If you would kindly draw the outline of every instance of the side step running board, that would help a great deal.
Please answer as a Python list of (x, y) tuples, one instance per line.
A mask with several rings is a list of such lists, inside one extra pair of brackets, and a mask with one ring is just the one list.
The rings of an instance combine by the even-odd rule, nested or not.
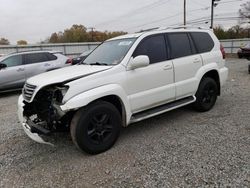
[(150, 109), (137, 113), (132, 115), (130, 122), (131, 123), (133, 123), (144, 120), (157, 115), (170, 111), (175, 109), (192, 103), (196, 101), (196, 97), (195, 96), (191, 96), (189, 97), (188, 97), (175, 101)]

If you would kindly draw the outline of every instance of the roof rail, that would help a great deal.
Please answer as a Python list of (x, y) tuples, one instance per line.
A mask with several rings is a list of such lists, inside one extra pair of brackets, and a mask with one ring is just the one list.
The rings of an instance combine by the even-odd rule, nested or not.
[(51, 49), (38, 49), (40, 50), (37, 49), (35, 50), (27, 50), (15, 52), (9, 53), (10, 54), (24, 53), (29, 52), (44, 52), (42, 51), (47, 52), (53, 52), (51, 53), (56, 52), (61, 52), (59, 51), (55, 51)]
[(207, 30), (211, 28), (200, 27), (199, 25), (199, 27), (190, 25), (184, 25), (186, 26), (182, 25), (184, 26), (171, 26), (165, 27), (161, 27), (157, 30), (173, 29), (183, 29), (181, 28), (186, 29), (202, 29)]
[(153, 30), (157, 30), (161, 27), (157, 27), (153, 28), (145, 29), (139, 31), (138, 33), (152, 31)]

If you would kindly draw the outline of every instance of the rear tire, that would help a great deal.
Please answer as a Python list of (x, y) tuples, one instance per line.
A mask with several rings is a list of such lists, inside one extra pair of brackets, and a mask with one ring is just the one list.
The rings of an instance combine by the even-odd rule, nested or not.
[(193, 106), (196, 111), (203, 112), (210, 111), (208, 110), (212, 109), (217, 99), (218, 93), (218, 88), (217, 84), (214, 79), (213, 79), (209, 77), (206, 77), (201, 80), (201, 81), (197, 92), (195, 96), (196, 96), (196, 101), (193, 105)]
[(92, 154), (97, 154), (105, 151), (111, 148), (114, 144), (119, 136), (120, 131), (122, 123), (121, 116), (119, 112), (113, 104), (103, 101), (99, 101), (77, 111), (72, 120), (70, 128), (71, 136), (74, 143), (78, 148), (87, 153)]

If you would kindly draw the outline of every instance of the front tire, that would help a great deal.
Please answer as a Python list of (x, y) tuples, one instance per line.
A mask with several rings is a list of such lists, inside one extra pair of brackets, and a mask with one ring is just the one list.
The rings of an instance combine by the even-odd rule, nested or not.
[(209, 77), (206, 77), (201, 80), (201, 81), (197, 92), (195, 96), (196, 96), (196, 101), (193, 105), (195, 110), (200, 112), (204, 112), (208, 111), (213, 108), (214, 105), (217, 99), (218, 93), (218, 88), (217, 84), (214, 79), (213, 79)]
[(120, 131), (122, 123), (121, 116), (119, 112), (113, 104), (103, 101), (99, 101), (94, 103), (93, 103), (88, 106), (77, 111), (72, 120), (70, 130), (72, 139), (75, 145), (80, 149), (90, 154), (97, 154), (105, 151), (111, 148), (114, 144), (119, 136)]

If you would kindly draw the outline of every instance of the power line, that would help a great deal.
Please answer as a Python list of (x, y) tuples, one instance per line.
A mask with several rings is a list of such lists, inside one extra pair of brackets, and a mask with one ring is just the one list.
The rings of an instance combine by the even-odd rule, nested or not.
[(193, 0), (190, 2), (195, 2), (195, 4), (197, 4), (202, 7), (204, 7), (202, 8), (206, 7), (208, 6), (201, 3), (199, 2), (201, 1)]
[[(183, 14), (183, 12), (177, 12), (179, 13), (169, 16), (159, 19), (149, 22), (145, 23), (144, 24), (133, 27), (128, 28), (128, 29), (132, 29), (145, 26), (148, 25), (156, 23), (167, 20), (171, 18), (174, 18), (175, 17)], [(205, 7), (207, 8), (202, 8), (190, 10), (189, 12), (193, 12), (203, 10), (208, 10), (206, 9), (210, 7)]]
[(120, 22), (121, 19), (125, 17), (133, 16), (137, 14), (145, 13), (145, 10), (152, 9), (156, 8), (169, 2), (171, 0), (159, 0), (155, 2), (141, 7), (130, 11), (129, 12), (118, 17), (112, 20), (103, 22), (95, 25), (95, 27), (116, 22)]

